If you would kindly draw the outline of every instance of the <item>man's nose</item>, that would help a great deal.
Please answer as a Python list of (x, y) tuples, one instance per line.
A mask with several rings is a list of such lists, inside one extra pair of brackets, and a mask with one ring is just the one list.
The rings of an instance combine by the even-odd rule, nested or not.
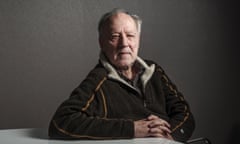
[(127, 47), (128, 45), (128, 41), (127, 36), (123, 35), (122, 35), (120, 39), (120, 44), (121, 48)]

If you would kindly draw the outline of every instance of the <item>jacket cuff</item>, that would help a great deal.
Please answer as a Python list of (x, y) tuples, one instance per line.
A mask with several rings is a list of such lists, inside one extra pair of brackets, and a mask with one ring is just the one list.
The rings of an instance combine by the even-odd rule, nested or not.
[(134, 138), (134, 122), (130, 120), (129, 120), (125, 122), (124, 121), (123, 126), (121, 132), (121, 137), (126, 138)]

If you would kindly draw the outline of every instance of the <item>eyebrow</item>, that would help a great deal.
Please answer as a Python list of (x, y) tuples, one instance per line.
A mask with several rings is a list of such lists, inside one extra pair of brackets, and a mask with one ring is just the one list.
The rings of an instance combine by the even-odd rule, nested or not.
[[(137, 34), (137, 32), (133, 32), (129, 31), (131, 32), (124, 32), (127, 34)], [(120, 32), (114, 31), (116, 32), (112, 32), (109, 34), (120, 34), (122, 32)]]

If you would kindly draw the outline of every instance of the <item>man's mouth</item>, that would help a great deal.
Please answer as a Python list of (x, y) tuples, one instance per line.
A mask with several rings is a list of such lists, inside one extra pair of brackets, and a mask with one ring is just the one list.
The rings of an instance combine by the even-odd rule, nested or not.
[(120, 52), (117, 54), (122, 55), (130, 55), (132, 53), (128, 52)]

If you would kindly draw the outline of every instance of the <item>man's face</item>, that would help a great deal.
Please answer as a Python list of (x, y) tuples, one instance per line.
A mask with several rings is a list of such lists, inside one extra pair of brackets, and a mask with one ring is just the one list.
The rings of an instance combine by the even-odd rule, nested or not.
[(124, 68), (132, 66), (132, 65), (136, 59), (138, 54), (139, 44), (140, 35), (138, 30), (134, 21), (129, 15), (122, 13), (118, 13), (110, 18), (110, 19), (103, 28), (102, 34), (100, 36), (99, 40), (101, 49), (113, 65), (114, 65), (119, 68)]

